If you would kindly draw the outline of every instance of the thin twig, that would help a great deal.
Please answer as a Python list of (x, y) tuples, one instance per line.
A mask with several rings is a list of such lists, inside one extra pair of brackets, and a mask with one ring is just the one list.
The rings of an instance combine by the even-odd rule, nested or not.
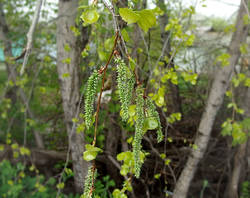
[(21, 76), (24, 72), (24, 70), (28, 60), (28, 58), (30, 54), (32, 46), (34, 31), (39, 19), (40, 12), (42, 5), (43, 0), (38, 0), (36, 5), (36, 9), (34, 15), (31, 26), (30, 26), (27, 36), (27, 45), (25, 51), (24, 59), (23, 63), (20, 73)]
[[(102, 85), (98, 99), (96, 114), (95, 119), (94, 140), (93, 138), (93, 140), (92, 145), (95, 146), (96, 142), (97, 130), (98, 126), (98, 122), (100, 107), (102, 94), (104, 89), (105, 78), (107, 69), (110, 62), (114, 54), (117, 44), (119, 36), (119, 32), (117, 30), (114, 43), (112, 50), (108, 59), (105, 66), (101, 68), (100, 68), (98, 72), (101, 74), (103, 74), (102, 83)], [(93, 160), (92, 167), (92, 186), (89, 194), (92, 195), (92, 194), (94, 190), (94, 176), (96, 168), (95, 164), (95, 160)]]
[(96, 114), (95, 121), (95, 122), (94, 139), (92, 145), (95, 146), (96, 142), (97, 129), (98, 125), (98, 121), (100, 106), (102, 94), (104, 89), (104, 85), (105, 81), (106, 71), (111, 60), (113, 56), (115, 49), (117, 45), (117, 42), (119, 37), (119, 33), (117, 32), (116, 31), (116, 35), (113, 47), (111, 53), (105, 66), (105, 67), (100, 69), (99, 72), (101, 75), (103, 72), (102, 85), (98, 99)]

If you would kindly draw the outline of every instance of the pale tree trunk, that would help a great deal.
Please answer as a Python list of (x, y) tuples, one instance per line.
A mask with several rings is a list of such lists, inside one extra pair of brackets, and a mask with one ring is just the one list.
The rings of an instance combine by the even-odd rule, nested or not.
[(245, 142), (238, 146), (236, 153), (234, 157), (233, 168), (232, 174), (230, 175), (229, 182), (226, 188), (224, 195), (225, 198), (237, 198), (239, 197), (238, 192), (238, 186), (239, 182), (245, 162), (246, 152), (247, 142)]
[[(226, 191), (223, 196), (226, 198), (238, 198), (239, 187), (240, 181), (244, 180), (245, 177), (244, 174), (247, 162), (246, 163), (247, 157), (247, 146), (249, 143), (249, 137), (246, 142), (239, 145), (238, 145), (236, 153), (234, 157), (233, 168), (232, 174), (231, 175), (229, 179), (229, 182), (227, 186)], [(240, 92), (240, 97), (241, 95), (240, 102), (240, 107), (244, 110), (244, 114), (243, 118), (250, 118), (250, 88), (248, 87), (241, 87)], [(247, 77), (250, 77), (250, 71), (247, 72)], [(250, 131), (246, 131), (247, 134)]]
[[(12, 56), (11, 46), (11, 42), (8, 38), (9, 31), (8, 27), (6, 23), (5, 16), (3, 10), (2, 3), (0, 3), (0, 40), (4, 41), (3, 42), (4, 48), (4, 53), (5, 59), (11, 58), (13, 55)], [(22, 101), (25, 105), (27, 112), (29, 116), (32, 120), (35, 120), (35, 116), (31, 109), (30, 108), (28, 102), (28, 98), (22, 88), (19, 88), (21, 99)], [(15, 83), (16, 82), (17, 74), (14, 65), (9, 64), (8, 61), (5, 61), (7, 71), (8, 75), (8, 78), (14, 82)], [(34, 133), (36, 144), (38, 148), (44, 148), (44, 145), (42, 137), (38, 131), (35, 131)], [(12, 87), (9, 92), (11, 93), (9, 95), (12, 100), (15, 100), (11, 102), (14, 103), (16, 102), (17, 93), (15, 92), (19, 89), (16, 87)]]
[[(75, 21), (77, 12), (78, 4), (78, 0), (59, 0), (59, 15), (57, 23), (57, 67), (61, 89), (61, 92), (63, 103), (64, 114), (68, 137), (69, 145), (71, 151), (73, 167), (75, 188), (77, 192), (81, 193), (83, 190), (85, 176), (86, 176), (88, 167), (88, 163), (83, 160), (84, 144), (84, 133), (76, 133), (75, 128), (73, 128), (72, 118), (77, 117), (76, 113), (77, 111), (77, 105), (80, 99), (80, 74), (79, 65), (81, 56), (80, 52), (81, 46), (79, 41), (70, 28), (75, 25)], [(65, 46), (69, 46), (71, 50), (65, 50)], [(65, 61), (66, 59), (70, 59), (70, 62)]]
[(219, 70), (216, 74), (207, 102), (205, 109), (200, 122), (195, 143), (198, 148), (192, 151), (184, 168), (177, 182), (174, 192), (173, 198), (183, 198), (187, 197), (189, 187), (191, 182), (193, 178), (199, 162), (203, 156), (207, 148), (211, 132), (216, 115), (223, 102), (224, 95), (227, 89), (233, 73), (234, 68), (237, 63), (240, 56), (240, 46), (246, 39), (248, 31), (248, 27), (243, 24), (243, 18), (247, 13), (245, 5), (248, 5), (249, 0), (242, 0), (238, 14), (236, 24), (236, 30), (233, 34), (230, 45), (228, 51), (230, 57), (229, 62), (230, 64), (219, 69)]

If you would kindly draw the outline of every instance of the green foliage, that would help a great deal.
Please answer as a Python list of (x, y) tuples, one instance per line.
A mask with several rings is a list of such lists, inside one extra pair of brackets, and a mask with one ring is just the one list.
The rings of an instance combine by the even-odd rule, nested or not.
[(125, 180), (123, 184), (123, 188), (121, 190), (117, 189), (114, 190), (112, 194), (114, 198), (127, 198), (127, 195), (124, 193), (127, 191), (131, 192), (132, 190), (131, 182), (130, 179), (126, 179), (128, 180)]
[(240, 47), (240, 51), (242, 55), (244, 55), (248, 53), (248, 49), (246, 48), (249, 46), (245, 43), (243, 43)]
[(150, 93), (149, 96), (153, 98), (151, 99), (156, 102), (154, 103), (159, 107), (163, 107), (165, 103), (165, 97), (164, 99), (165, 93), (165, 88), (167, 87), (163, 86), (159, 88), (156, 94)]
[(153, 117), (154, 119), (151, 121), (152, 123), (155, 118), (157, 125), (154, 126), (157, 126), (149, 129), (157, 129), (157, 139), (158, 143), (162, 141), (163, 139), (162, 129), (159, 115), (153, 102), (150, 98), (147, 98), (146, 101), (147, 110), (148, 114), (149, 117)]
[(94, 108), (93, 106), (95, 98), (97, 91), (97, 87), (100, 77), (99, 73), (95, 70), (89, 78), (87, 84), (87, 88), (85, 96), (85, 121), (87, 129), (89, 129), (92, 123), (92, 119)]
[(84, 22), (84, 24), (85, 26), (93, 23), (97, 22), (99, 18), (99, 13), (98, 15), (97, 8), (94, 6), (88, 6), (90, 7), (86, 7), (84, 11), (81, 15), (80, 17)]
[(127, 195), (125, 193), (118, 189), (115, 189), (112, 194), (114, 198), (127, 198)]
[(93, 194), (93, 181), (95, 181), (97, 174), (97, 170), (92, 166), (91, 165), (88, 169), (88, 174), (86, 175), (84, 187), (84, 192), (81, 196), (80, 198), (92, 198)]
[(181, 74), (182, 76), (186, 82), (189, 82), (193, 85), (195, 85), (197, 80), (198, 75), (196, 73), (192, 74), (191, 71), (189, 72), (182, 72)]
[(118, 56), (115, 60), (115, 61), (117, 65), (117, 69), (118, 77), (117, 75), (118, 91), (121, 104), (121, 109), (122, 113), (121, 114), (123, 121), (127, 121), (129, 117), (129, 106), (131, 103), (131, 102), (133, 91), (135, 81), (133, 76), (129, 69), (125, 64), (123, 60), (119, 57)]
[(241, 193), (240, 198), (249, 198), (250, 196), (250, 182), (248, 181), (244, 181), (242, 184), (241, 189)]
[[(120, 174), (124, 176), (128, 175), (129, 173), (131, 174), (135, 174), (136, 170), (135, 169), (135, 161), (133, 153), (131, 151), (127, 151), (125, 152), (119, 153), (117, 156), (117, 160), (119, 161), (123, 161), (123, 163), (121, 167)], [(147, 154), (146, 152), (146, 154), (141, 151), (140, 151), (139, 155), (139, 159), (141, 164), (143, 163), (145, 158)]]
[(241, 121), (241, 125), (242, 125), (244, 131), (249, 132), (250, 132), (250, 118), (245, 118), (245, 119)]
[(95, 198), (99, 198), (97, 197), (104, 198), (110, 198), (112, 196), (110, 192), (110, 188), (113, 187), (115, 187), (115, 183), (114, 180), (110, 179), (110, 175), (109, 177), (108, 175), (101, 178), (102, 179), (97, 179), (95, 183)]
[(220, 55), (216, 58), (216, 62), (220, 62), (223, 67), (226, 66), (230, 65), (229, 64), (229, 60), (230, 56), (228, 53), (224, 53)]
[(215, 17), (209, 20), (209, 21), (211, 24), (213, 30), (217, 32), (221, 32), (226, 30), (225, 29), (230, 25), (228, 23), (225, 19), (221, 18)]
[(177, 121), (180, 121), (181, 119), (181, 113), (173, 113), (168, 117), (167, 121), (171, 124), (172, 124)]
[(132, 9), (128, 8), (120, 8), (119, 11), (119, 13), (123, 20), (127, 22), (128, 24), (137, 23), (141, 29), (145, 32), (147, 32), (149, 28), (150, 28), (156, 25), (156, 18), (155, 14), (158, 14), (152, 10), (146, 9), (139, 11), (133, 11)]
[(134, 12), (132, 9), (126, 8), (120, 8), (119, 11), (119, 13), (123, 20), (127, 22), (129, 24), (127, 25), (134, 23), (136, 23), (138, 21), (139, 17), (140, 17), (138, 13)]
[(135, 163), (135, 175), (138, 179), (140, 175), (140, 171), (142, 164), (140, 160), (141, 143), (143, 134), (143, 129), (145, 118), (144, 110), (145, 108), (145, 104), (143, 96), (144, 94), (144, 90), (142, 86), (138, 86), (136, 89), (136, 119), (135, 130), (135, 134), (133, 144), (133, 152)]
[[(45, 179), (43, 175), (30, 176), (31, 173), (26, 171), (24, 165), (20, 163), (17, 163), (14, 167), (9, 161), (3, 160), (0, 164), (0, 197), (5, 198), (28, 198), (26, 197), (33, 198), (47, 198), (56, 197), (57, 190), (56, 192), (55, 187), (56, 180), (54, 178), (50, 178), (47, 182)], [(61, 194), (61, 197), (64, 198), (69, 197), (73, 197), (72, 195), (66, 196), (68, 195)], [(30, 171), (34, 171), (34, 168), (30, 167)], [(76, 194), (75, 198), (79, 197)]]
[(83, 155), (84, 160), (89, 161), (90, 161), (94, 160), (99, 152), (103, 152), (101, 151), (103, 150), (97, 147), (92, 146), (94, 145), (86, 144), (85, 146), (86, 150)]
[(232, 145), (235, 146), (235, 145), (244, 143), (247, 139), (247, 131), (245, 129), (246, 126), (250, 127), (249, 126), (249, 120), (245, 120), (242, 124), (242, 122), (233, 122), (233, 121), (229, 119), (223, 123), (222, 126), (223, 129), (221, 133), (222, 133), (223, 136), (230, 135), (228, 136), (232, 136), (233, 140)]
[(203, 198), (204, 197), (204, 193), (205, 189), (209, 186), (208, 180), (204, 180), (203, 182), (203, 186), (201, 191), (200, 194), (200, 198)]

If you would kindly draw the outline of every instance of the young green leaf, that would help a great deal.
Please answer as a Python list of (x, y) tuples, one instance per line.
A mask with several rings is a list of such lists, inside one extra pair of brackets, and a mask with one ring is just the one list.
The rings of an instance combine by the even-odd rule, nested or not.
[(85, 147), (86, 150), (83, 155), (84, 160), (89, 161), (94, 160), (96, 157), (98, 153), (98, 152), (102, 152), (102, 149), (101, 149), (97, 147), (92, 146), (94, 145), (86, 144)]
[(95, 159), (98, 153), (99, 152), (91, 151), (85, 151), (83, 156), (84, 160), (89, 161), (91, 161)]
[(149, 117), (145, 119), (145, 123), (147, 130), (153, 130), (157, 128), (158, 128), (158, 122), (156, 118), (154, 117)]
[(156, 17), (153, 11), (151, 10), (146, 9), (144, 10), (138, 11), (137, 14), (139, 14), (140, 17), (137, 23), (138, 23), (139, 27), (145, 32), (147, 32), (149, 28), (151, 28), (156, 25)]
[(96, 8), (94, 7), (90, 7), (88, 8), (84, 11), (80, 17), (84, 22), (84, 25), (87, 25), (97, 22), (98, 18), (99, 20), (99, 15)]
[(131, 9), (127, 8), (119, 8), (119, 13), (123, 20), (129, 24), (134, 23), (138, 21), (140, 17), (140, 15), (135, 12)]

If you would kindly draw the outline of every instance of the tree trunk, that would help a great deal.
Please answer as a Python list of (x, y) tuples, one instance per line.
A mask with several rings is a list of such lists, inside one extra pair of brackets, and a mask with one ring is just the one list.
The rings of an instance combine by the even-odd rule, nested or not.
[[(245, 176), (244, 174), (247, 162), (246, 163), (247, 157), (247, 146), (249, 143), (249, 137), (246, 142), (239, 145), (238, 145), (236, 153), (234, 157), (233, 168), (233, 170), (231, 176), (229, 176), (229, 182), (227, 186), (226, 191), (223, 196), (226, 198), (238, 198), (239, 187), (240, 181), (244, 180)], [(240, 87), (242, 88), (238, 91), (241, 93), (240, 96), (240, 107), (244, 110), (244, 114), (243, 118), (250, 118), (250, 102), (249, 104), (250, 98), (250, 88), (248, 87)], [(250, 78), (250, 71), (249, 71), (245, 73), (249, 74), (246, 76)], [(249, 132), (248, 130), (247, 133)]]
[[(75, 127), (73, 127), (72, 118), (78, 117), (77, 113), (77, 105), (80, 99), (80, 77), (79, 79), (80, 74), (79, 65), (81, 56), (80, 51), (81, 46), (71, 29), (72, 26), (75, 26), (75, 22), (78, 6), (78, 0), (59, 0), (59, 15), (57, 23), (57, 69), (61, 88), (61, 92), (63, 103), (64, 114), (68, 137), (69, 145), (71, 152), (73, 166), (74, 176), (74, 182), (76, 191), (79, 193), (83, 192), (84, 181), (88, 168), (88, 163), (83, 160), (84, 145), (84, 133), (76, 133)], [(65, 50), (66, 45), (70, 47), (70, 50)], [(84, 36), (89, 36), (87, 35), (81, 35)]]
[(227, 89), (232, 76), (233, 71), (238, 60), (240, 56), (240, 46), (246, 39), (248, 31), (248, 26), (244, 25), (243, 18), (247, 13), (247, 11), (244, 4), (248, 5), (249, 0), (242, 0), (238, 14), (236, 25), (236, 30), (233, 35), (228, 52), (230, 54), (229, 65), (221, 68), (219, 70), (216, 74), (207, 102), (206, 107), (201, 119), (198, 130), (197, 136), (195, 142), (198, 148), (196, 150), (192, 150), (192, 152), (177, 182), (174, 192), (173, 198), (183, 198), (187, 197), (189, 187), (192, 180), (194, 176), (198, 164), (200, 160), (203, 156), (206, 150), (210, 136), (213, 124), (217, 113), (223, 101), (224, 95)]

